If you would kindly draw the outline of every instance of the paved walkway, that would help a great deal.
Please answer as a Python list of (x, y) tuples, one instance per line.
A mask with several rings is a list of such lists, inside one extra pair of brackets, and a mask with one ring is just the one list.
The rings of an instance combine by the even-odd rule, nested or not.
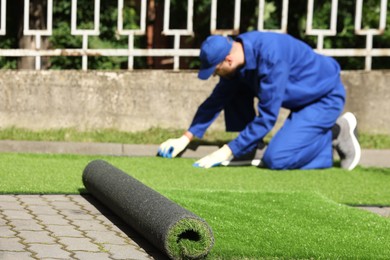
[[(80, 259), (84, 260), (113, 259), (167, 259), (160, 252), (127, 226), (124, 222), (114, 215), (91, 196), (71, 195), (0, 195), (0, 260), (47, 259)], [(111, 144), (48, 142), (0, 141), (0, 152), (58, 153), (137, 156), (154, 156), (158, 146), (154, 145), (135, 145)], [(364, 150), (362, 154), (361, 166), (369, 166), (390, 167), (390, 150)], [(216, 147), (200, 146), (186, 152), (183, 157), (198, 158), (207, 154), (216, 149)], [(386, 217), (390, 217), (390, 207), (360, 207)]]
[(104, 207), (91, 196), (69, 195), (0, 195), (0, 260), (46, 259), (89, 259), (93, 260), (104, 259), (166, 259), (160, 252), (132, 230), (123, 222)]

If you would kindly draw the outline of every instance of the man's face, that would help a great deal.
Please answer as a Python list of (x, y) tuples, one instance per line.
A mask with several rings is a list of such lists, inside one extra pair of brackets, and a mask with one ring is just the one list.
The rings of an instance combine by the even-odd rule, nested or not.
[(225, 59), (224, 61), (217, 65), (217, 66), (213, 74), (213, 76), (215, 76), (217, 75), (223, 78), (228, 79), (232, 79), (234, 76), (236, 72), (236, 69), (229, 60)]

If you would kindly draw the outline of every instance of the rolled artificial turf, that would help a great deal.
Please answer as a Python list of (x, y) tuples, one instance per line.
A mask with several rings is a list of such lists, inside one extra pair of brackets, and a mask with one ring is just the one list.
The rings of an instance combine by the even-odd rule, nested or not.
[(151, 243), (172, 259), (194, 259), (203, 258), (209, 253), (214, 243), (214, 239), (212, 231), (208, 224), (204, 220), (153, 190), (121, 170), (102, 160), (94, 160), (85, 167), (82, 177), (83, 183), (86, 189), (95, 197), (116, 214)]

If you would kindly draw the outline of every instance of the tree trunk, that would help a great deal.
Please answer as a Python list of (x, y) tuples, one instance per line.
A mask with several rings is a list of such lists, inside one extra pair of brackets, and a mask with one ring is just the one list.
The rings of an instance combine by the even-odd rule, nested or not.
[[(154, 39), (154, 31), (156, 16), (156, 12), (155, 1), (153, 0), (149, 0), (148, 4), (147, 21), (146, 35), (147, 41), (147, 48), (151, 50), (154, 46), (153, 47)], [(154, 68), (154, 61), (153, 57), (149, 56), (147, 58), (147, 64), (148, 68)]]
[[(42, 30), (46, 29), (47, 13), (47, 0), (31, 0), (29, 8), (29, 29), (34, 30)], [(20, 49), (37, 49), (35, 36), (23, 35), (24, 23), (23, 25), (24, 17), (24, 9), (20, 8), (19, 26), (18, 35), (18, 43)], [(21, 57), (18, 61), (18, 69), (35, 69), (35, 57)], [(41, 41), (41, 45), (40, 49), (47, 49), (49, 45), (48, 37), (42, 37)], [(41, 68), (47, 68), (49, 64), (48, 58), (42, 58), (41, 63)], [(23, 0), (18, 1), (20, 7), (24, 7)]]

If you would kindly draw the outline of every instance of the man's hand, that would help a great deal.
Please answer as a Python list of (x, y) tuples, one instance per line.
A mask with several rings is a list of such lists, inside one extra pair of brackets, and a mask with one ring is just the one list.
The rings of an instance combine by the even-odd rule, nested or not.
[(158, 150), (158, 155), (165, 158), (173, 158), (175, 157), (187, 147), (190, 142), (190, 138), (185, 135), (182, 136), (182, 137), (174, 139), (170, 139), (161, 144)]
[(223, 161), (229, 160), (232, 155), (232, 152), (228, 145), (224, 145), (223, 147), (216, 151), (204, 157), (196, 162), (195, 162), (194, 166), (197, 167), (205, 168), (209, 168), (220, 165)]

